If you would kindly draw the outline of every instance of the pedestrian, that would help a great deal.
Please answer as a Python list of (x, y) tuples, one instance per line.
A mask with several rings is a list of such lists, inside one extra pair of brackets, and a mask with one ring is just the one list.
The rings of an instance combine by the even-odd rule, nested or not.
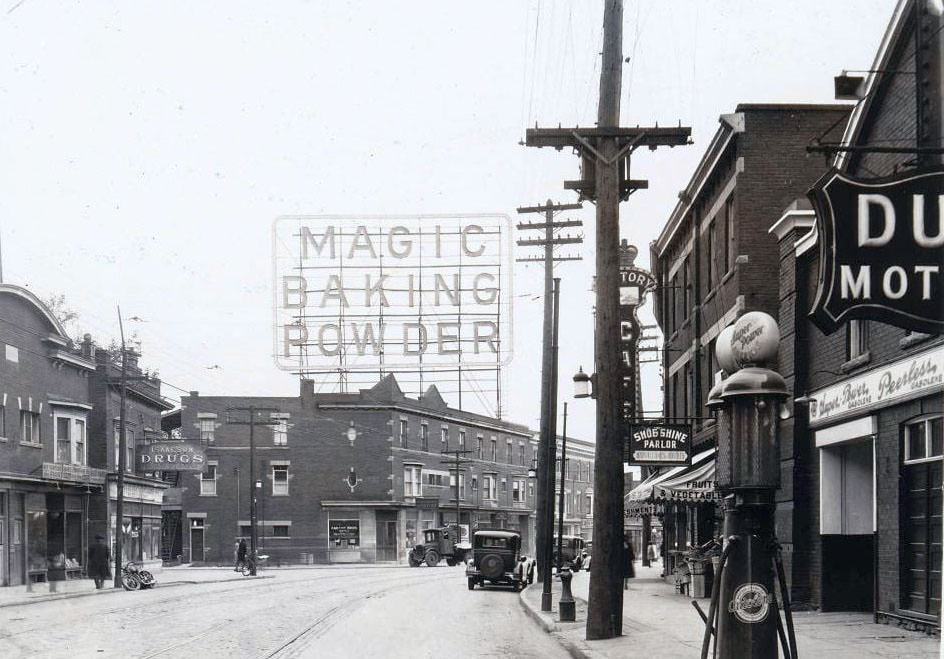
[(111, 579), (111, 575), (110, 564), (111, 560), (109, 548), (104, 542), (104, 537), (100, 535), (96, 535), (95, 542), (88, 550), (87, 573), (88, 577), (94, 580), (96, 589), (102, 589), (105, 579)]
[(233, 571), (238, 571), (246, 564), (247, 546), (244, 538), (240, 538), (237, 548), (236, 555), (236, 565)]
[(634, 568), (635, 554), (632, 542), (628, 535), (624, 535), (623, 548), (624, 557), (623, 572), (624, 591), (629, 589), (629, 579), (634, 578), (635, 574)]

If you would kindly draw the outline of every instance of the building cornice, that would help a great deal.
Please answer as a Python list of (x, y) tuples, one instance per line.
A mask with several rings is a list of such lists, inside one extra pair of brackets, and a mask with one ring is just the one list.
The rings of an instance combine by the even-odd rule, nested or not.
[(315, 403), (318, 410), (389, 410), (422, 415), (432, 419), (482, 428), (530, 439), (534, 435), (522, 426), (512, 428), (482, 419), (474, 418), (467, 418), (441, 413), (421, 407), (414, 407), (397, 403), (366, 402), (368, 403)]

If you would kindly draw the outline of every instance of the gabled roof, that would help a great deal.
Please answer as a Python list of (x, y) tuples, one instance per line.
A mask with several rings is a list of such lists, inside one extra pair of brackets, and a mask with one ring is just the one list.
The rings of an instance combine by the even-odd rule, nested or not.
[[(852, 113), (841, 142), (844, 146), (858, 144), (862, 133), (872, 115), (873, 103), (882, 84), (892, 76), (903, 74), (892, 69), (889, 65), (902, 44), (902, 40), (911, 38), (912, 34), (907, 28), (914, 13), (914, 0), (898, 0), (890, 21), (885, 32), (865, 83), (865, 96), (856, 106)], [(849, 167), (852, 153), (848, 152), (838, 152), (833, 165), (843, 171)]]
[(368, 390), (371, 397), (381, 400), (386, 400), (395, 401), (402, 400), (404, 396), (393, 374), (388, 374), (382, 378), (379, 382)]
[(448, 407), (447, 403), (443, 399), (436, 385), (430, 385), (421, 398), (424, 405), (433, 408), (444, 409)]
[(62, 325), (45, 304), (33, 293), (25, 288), (11, 284), (0, 283), (0, 294), (6, 294), (18, 297), (24, 300), (35, 307), (40, 314), (47, 322), (54, 333), (64, 339), (68, 340), (69, 338)]

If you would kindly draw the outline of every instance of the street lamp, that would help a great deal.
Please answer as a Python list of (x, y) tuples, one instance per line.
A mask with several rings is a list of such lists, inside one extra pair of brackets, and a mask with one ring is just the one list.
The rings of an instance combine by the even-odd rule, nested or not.
[(251, 530), (253, 561), (251, 564), (251, 573), (254, 577), (256, 573), (256, 556), (258, 544), (258, 531), (256, 521), (256, 511), (258, 507), (258, 499), (262, 493), (262, 480), (255, 480), (255, 491), (252, 498), (252, 526)]
[(587, 374), (579, 367), (578, 373), (573, 376), (574, 388), (574, 398), (588, 398), (595, 397), (593, 390), (593, 376)]

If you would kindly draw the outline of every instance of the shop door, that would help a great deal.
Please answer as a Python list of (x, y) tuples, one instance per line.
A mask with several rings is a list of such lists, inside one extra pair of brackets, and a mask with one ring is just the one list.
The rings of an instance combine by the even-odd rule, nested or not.
[(10, 557), (9, 561), (10, 569), (10, 574), (9, 585), (20, 585), (25, 584), (23, 543), (24, 527), (24, 518), (21, 516), (14, 515), (12, 519), (12, 525), (10, 531)]
[(195, 525), (191, 526), (190, 533), (191, 562), (203, 562), (205, 550), (204, 543), (204, 528), (201, 523), (199, 526)]
[(397, 561), (397, 527), (396, 512), (388, 511), (378, 511), (376, 522), (376, 561)]
[(941, 608), (942, 514), (942, 464), (940, 460), (903, 466), (903, 502), (902, 517), (903, 553), (902, 558), (901, 605), (904, 609), (928, 615), (938, 615)]
[(874, 607), (874, 562), (875, 550), (873, 512), (874, 477), (873, 472), (873, 444), (871, 440), (847, 442), (821, 448), (821, 528), (823, 584), (822, 589), (822, 610), (827, 611), (872, 611)]

